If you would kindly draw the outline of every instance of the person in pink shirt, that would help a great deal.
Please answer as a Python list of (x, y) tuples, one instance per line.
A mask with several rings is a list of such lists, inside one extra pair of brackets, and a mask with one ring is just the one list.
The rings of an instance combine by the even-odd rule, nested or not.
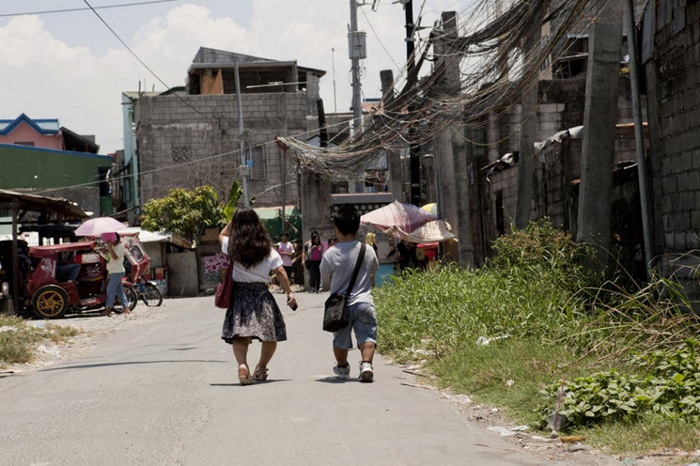
[(318, 233), (314, 231), (312, 233), (310, 242), (304, 247), (304, 261), (307, 265), (310, 277), (309, 284), (309, 291), (312, 293), (319, 293), (321, 285), (320, 266), (321, 260), (323, 256), (324, 249)]
[(285, 231), (281, 235), (281, 241), (276, 245), (279, 253), (282, 259), (282, 263), (283, 267), (286, 272), (288, 277), (291, 281), (293, 266), (292, 268), (293, 262), (292, 261), (295, 253), (295, 249), (294, 244), (288, 241), (288, 235)]

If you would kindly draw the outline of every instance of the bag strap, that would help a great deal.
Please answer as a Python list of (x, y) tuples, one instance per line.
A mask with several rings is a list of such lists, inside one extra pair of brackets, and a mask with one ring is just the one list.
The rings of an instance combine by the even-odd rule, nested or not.
[(229, 264), (228, 264), (224, 279), (224, 283), (229, 282), (232, 280), (232, 276), (234, 265), (234, 260), (231, 258), (229, 258)]
[(351, 280), (346, 293), (346, 298), (349, 300), (350, 295), (353, 288), (364, 258), (365, 253), (366, 245), (365, 243), (361, 243), (361, 247)]

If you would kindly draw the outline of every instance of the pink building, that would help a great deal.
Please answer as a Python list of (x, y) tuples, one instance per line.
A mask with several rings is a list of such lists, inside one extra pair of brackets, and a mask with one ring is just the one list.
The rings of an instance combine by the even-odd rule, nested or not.
[(57, 119), (44, 119), (34, 120), (23, 114), (22, 114), (14, 120), (0, 120), (0, 144), (10, 144), (30, 146), (49, 149), (61, 150), (65, 150), (62, 133)]
[(82, 136), (60, 126), (58, 119), (31, 119), (24, 113), (13, 120), (0, 120), (0, 144), (20, 145), (47, 149), (77, 151), (77, 152), (98, 153), (99, 147), (92, 136)]

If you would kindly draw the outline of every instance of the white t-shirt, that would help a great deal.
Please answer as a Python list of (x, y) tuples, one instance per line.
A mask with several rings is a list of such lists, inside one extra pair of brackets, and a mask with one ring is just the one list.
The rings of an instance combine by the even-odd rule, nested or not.
[[(331, 287), (329, 292), (343, 294), (347, 291), (361, 247), (360, 242), (356, 240), (351, 242), (341, 242), (328, 249), (323, 256), (320, 267), (321, 275), (324, 281), (330, 278)], [(365, 255), (348, 302), (349, 306), (356, 303), (374, 303), (371, 295), (372, 279), (378, 268), (378, 259), (372, 247), (365, 247)]]
[[(234, 282), (240, 282), (251, 283), (258, 282), (271, 283), (270, 273), (283, 265), (281, 257), (277, 251), (271, 248), (270, 253), (265, 259), (247, 269), (243, 265), (236, 261), (234, 265), (232, 277)], [(222, 252), (227, 255), (229, 241), (228, 237), (224, 237), (222, 243)]]
[(107, 253), (107, 260), (106, 268), (109, 274), (125, 273), (124, 261), (124, 257), (125, 251), (124, 246), (121, 242), (114, 246), (113, 247), (114, 252), (117, 256), (117, 259), (113, 259), (108, 249)]
[[(277, 245), (280, 252), (285, 252), (293, 254), (295, 251), (294, 245), (290, 242), (279, 242)], [(283, 262), (283, 266), (288, 267), (292, 267), (292, 257), (287, 255), (280, 254)]]

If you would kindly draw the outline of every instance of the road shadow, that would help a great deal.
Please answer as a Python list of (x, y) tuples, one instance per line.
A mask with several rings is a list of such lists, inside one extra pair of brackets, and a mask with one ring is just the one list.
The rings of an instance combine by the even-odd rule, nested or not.
[(229, 361), (213, 360), (159, 360), (155, 361), (137, 361), (129, 362), (107, 363), (76, 365), (40, 369), (39, 372), (56, 371), (75, 369), (88, 369), (114, 366), (135, 365), (158, 364), (181, 363), (214, 363), (229, 364)]
[(335, 376), (330, 376), (314, 380), (317, 382), (332, 384), (338, 384), (358, 382), (359, 384), (359, 380), (354, 378), (342, 379), (339, 378)]
[[(269, 379), (264, 381), (258, 381), (246, 386), (255, 385), (264, 385), (281, 382), (288, 382), (292, 379)], [(241, 385), (240, 382), (235, 382), (231, 383), (210, 383), (209, 385), (213, 387), (244, 387), (244, 385)]]

